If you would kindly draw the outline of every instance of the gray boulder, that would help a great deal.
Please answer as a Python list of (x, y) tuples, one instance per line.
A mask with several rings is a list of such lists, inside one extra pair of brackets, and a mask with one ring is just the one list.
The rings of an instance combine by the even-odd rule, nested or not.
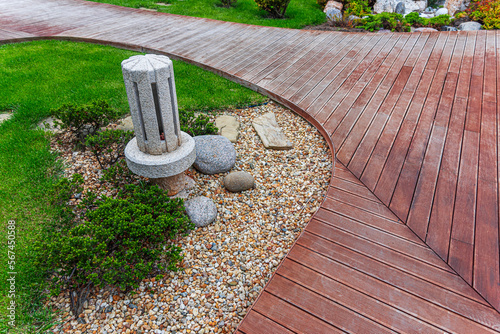
[(465, 31), (469, 31), (480, 30), (481, 28), (481, 24), (477, 22), (472, 21), (468, 22), (465, 22), (459, 25), (458, 30)]
[(444, 8), (440, 8), (436, 10), (435, 15), (436, 16), (443, 15), (447, 15), (449, 13), (448, 10), (449, 9)]
[(456, 27), (448, 26), (442, 26), (441, 29), (441, 31), (457, 31), (458, 29)]
[(232, 192), (239, 192), (247, 190), (254, 187), (254, 177), (249, 173), (242, 171), (236, 171), (228, 174), (224, 179), (224, 185), (226, 189)]
[(186, 213), (194, 224), (198, 227), (202, 227), (207, 225), (211, 223), (216, 220), (217, 214), (217, 208), (214, 202), (210, 199), (206, 197), (202, 196), (198, 196), (189, 200), (185, 202)]
[(406, 7), (404, 2), (400, 2), (398, 3), (397, 4), (395, 9), (395, 13), (399, 14), (404, 15), (406, 10)]
[(232, 143), (225, 137), (217, 135), (205, 135), (194, 137), (196, 152), (196, 159), (193, 165), (197, 170), (204, 174), (213, 175), (211, 174), (222, 173), (228, 171), (235, 166), (236, 158), (236, 152)]
[(327, 19), (333, 21), (338, 21), (342, 20), (342, 11), (336, 8), (329, 8), (326, 13)]

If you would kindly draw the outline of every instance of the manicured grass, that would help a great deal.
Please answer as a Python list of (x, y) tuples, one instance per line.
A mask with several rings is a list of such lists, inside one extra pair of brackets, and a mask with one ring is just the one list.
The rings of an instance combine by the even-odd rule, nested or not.
[[(326, 21), (325, 16), (320, 7), (315, 0), (291, 0), (285, 15), (285, 19), (270, 19), (265, 11), (259, 10), (254, 0), (237, 0), (236, 4), (230, 8), (225, 8), (221, 6), (220, 0), (94, 0), (94, 1), (135, 8), (141, 8), (139, 7), (154, 9), (161, 12), (197, 17), (207, 18), (225, 21), (243, 23), (255, 25), (290, 28), (302, 28), (308, 25), (315, 25), (320, 24)], [(157, 5), (160, 3), (169, 3), (168, 6)]]
[[(36, 124), (50, 114), (50, 110), (66, 103), (86, 104), (96, 99), (104, 99), (124, 113), (129, 111), (120, 66), (121, 61), (137, 53), (113, 48), (89, 44), (55, 41), (38, 41), (34, 42), (0, 46), (0, 111), (14, 110), (14, 117), (0, 125), (0, 239), (0, 332), (19, 333), (34, 333), (45, 325), (50, 325), (51, 313), (43, 308), (41, 294), (43, 275), (30, 263), (34, 257), (33, 243), (39, 236), (40, 226), (54, 215), (54, 210), (49, 204), (49, 194), (55, 180), (60, 176), (61, 166), (56, 155), (49, 151), (50, 137), (36, 128)], [(266, 98), (234, 83), (188, 64), (175, 61), (174, 66), (179, 107), (183, 110), (204, 110), (243, 106), (265, 102)], [(15, 270), (16, 274), (17, 329), (8, 328), (6, 316), (8, 297), (7, 271), (11, 271), (7, 266), (7, 226), (9, 220), (16, 220)]]

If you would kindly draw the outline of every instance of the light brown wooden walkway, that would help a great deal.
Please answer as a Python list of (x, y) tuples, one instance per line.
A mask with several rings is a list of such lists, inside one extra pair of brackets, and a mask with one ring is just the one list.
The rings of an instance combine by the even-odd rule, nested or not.
[(500, 121), (500, 31), (399, 34), (371, 34), (335, 33), (267, 28), (155, 13), (76, 0), (0, 0), (0, 39), (6, 41), (47, 36), (96, 41), (148, 52), (159, 52), (202, 66), (268, 95), (304, 116), (319, 129), (330, 143), (337, 160), (331, 186), (325, 201), (240, 326), (240, 331), (246, 333), (306, 332), (311, 333), (332, 332), (376, 333), (389, 331), (478, 333), (500, 331), (499, 167)]

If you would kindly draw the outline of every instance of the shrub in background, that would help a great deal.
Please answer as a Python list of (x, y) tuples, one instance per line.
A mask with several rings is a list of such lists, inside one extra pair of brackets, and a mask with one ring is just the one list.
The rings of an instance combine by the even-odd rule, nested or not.
[(99, 101), (95, 101), (87, 105), (80, 106), (76, 106), (72, 104), (64, 104), (59, 108), (51, 111), (51, 114), (58, 119), (57, 124), (63, 128), (69, 128), (80, 140), (83, 143), (87, 135), (94, 135), (102, 126), (106, 126), (112, 121), (118, 119), (120, 112), (110, 107), (107, 102), (101, 100)]
[(269, 13), (270, 16), (274, 18), (284, 18), (285, 13), (288, 6), (290, 2), (290, 0), (255, 0), (256, 3), (259, 8), (260, 9), (264, 10)]
[(323, 11), (325, 7), (328, 1), (329, 0), (317, 0), (317, 3), (321, 8)]
[[(80, 216), (75, 215), (70, 219), (66, 216), (45, 231), (46, 236), (37, 246), (40, 256), (36, 264), (50, 273), (52, 292), (57, 293), (62, 289), (69, 291), (72, 312), (76, 317), (82, 312), (83, 304), (93, 286), (100, 287), (111, 285), (126, 291), (137, 286), (140, 281), (163, 270), (176, 270), (178, 263), (182, 260), (181, 248), (173, 244), (176, 238), (190, 231), (194, 227), (186, 215), (182, 199), (171, 199), (159, 187), (141, 183), (140, 185), (126, 185), (115, 198), (104, 197), (100, 198), (88, 192), (79, 208)], [(70, 193), (64, 189), (60, 195)]]
[(222, 6), (226, 8), (228, 8), (235, 4), (238, 1), (236, 0), (221, 0)]
[(362, 17), (367, 15), (371, 13), (371, 9), (367, 0), (349, 0), (345, 5), (345, 14), (343, 15), (348, 16), (353, 15), (361, 18)]
[(477, 0), (475, 1), (471, 1), (469, 7), (466, 11), (469, 16), (472, 20), (478, 21), (483, 24), (483, 29), (500, 29), (500, 0)]
[(400, 32), (405, 31), (411, 31), (410, 25), (405, 23), (402, 15), (395, 13), (390, 13), (384, 12), (379, 14), (369, 16), (361, 20), (361, 25), (357, 26), (366, 30), (373, 31), (383, 29), (387, 29), (392, 31), (396, 31)]

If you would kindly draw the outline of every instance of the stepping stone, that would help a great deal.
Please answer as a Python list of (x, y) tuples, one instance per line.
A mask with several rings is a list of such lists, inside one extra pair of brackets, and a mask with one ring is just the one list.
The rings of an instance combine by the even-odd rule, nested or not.
[(1, 123), (11, 118), (12, 117), (12, 113), (2, 113), (4, 114), (0, 114), (0, 123)]
[(240, 124), (236, 118), (237, 117), (227, 115), (223, 115), (216, 118), (215, 123), (216, 126), (219, 130), (219, 134), (227, 138), (231, 143), (236, 143), (239, 135)]
[(293, 148), (293, 144), (290, 142), (282, 131), (276, 120), (274, 113), (270, 112), (256, 118), (252, 122), (253, 127), (254, 127), (262, 141), (264, 145), (267, 149), (286, 150)]
[(129, 116), (119, 120), (118, 125), (114, 128), (117, 130), (130, 131), (134, 131), (133, 123), (132, 118), (133, 117)]
[(52, 117), (48, 117), (38, 124), (38, 128), (46, 132), (59, 133), (63, 132), (61, 131), (63, 130), (59, 128), (57, 124), (55, 124), (55, 119)]

